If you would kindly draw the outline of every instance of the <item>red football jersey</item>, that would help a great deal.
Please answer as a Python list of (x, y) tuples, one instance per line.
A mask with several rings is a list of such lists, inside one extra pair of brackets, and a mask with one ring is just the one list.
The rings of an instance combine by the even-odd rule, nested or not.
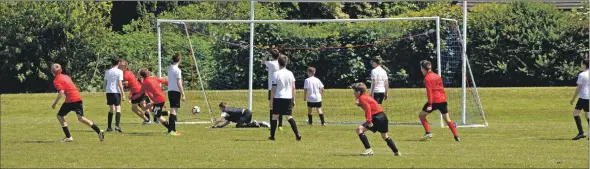
[(437, 74), (433, 72), (428, 72), (424, 79), (424, 83), (427, 91), (428, 103), (432, 106), (433, 103), (441, 103), (446, 102), (446, 95), (444, 89), (443, 83), (441, 77)]
[(63, 90), (65, 94), (66, 99), (64, 103), (70, 103), (75, 102), (82, 101), (80, 94), (78, 89), (73, 82), (70, 77), (64, 74), (57, 74), (53, 82), (55, 88), (59, 91)]
[(366, 95), (367, 94), (362, 94), (358, 99), (358, 106), (360, 106), (365, 112), (366, 122), (368, 123), (372, 123), (372, 115), (383, 112), (383, 109), (379, 105), (373, 98)]
[(128, 82), (126, 86), (127, 88), (128, 86), (131, 90), (130, 91), (130, 95), (132, 95), (140, 93), (141, 89), (141, 85), (137, 79), (134, 75), (132, 71), (126, 70), (125, 69), (123, 76), (124, 81), (126, 81)]
[[(160, 88), (160, 84), (163, 84), (168, 85), (168, 81), (164, 79), (157, 78), (153, 76), (148, 76), (143, 80), (141, 89), (140, 93), (145, 93), (155, 104), (160, 103), (164, 103), (166, 99), (161, 87)], [(135, 95), (133, 99), (138, 99), (136, 98), (140, 96), (139, 95)]]

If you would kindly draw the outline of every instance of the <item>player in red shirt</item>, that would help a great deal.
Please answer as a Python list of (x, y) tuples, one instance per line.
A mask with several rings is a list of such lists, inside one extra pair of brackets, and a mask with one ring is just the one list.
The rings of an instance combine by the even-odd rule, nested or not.
[[(133, 72), (127, 69), (127, 67), (128, 63), (126, 61), (122, 61), (119, 65), (119, 70), (120, 68), (123, 72), (123, 81), (124, 86), (129, 88), (130, 90), (129, 95), (129, 99), (132, 105), (132, 111), (137, 115), (144, 120), (142, 124), (143, 125), (147, 125), (151, 124), (151, 122), (149, 118), (149, 114), (148, 112), (144, 112), (138, 107), (145, 107), (146, 102), (149, 102), (149, 98), (145, 94), (141, 93), (141, 85), (137, 79), (136, 78)], [(138, 99), (132, 99), (135, 95)]]
[(377, 102), (371, 97), (365, 94), (367, 88), (364, 83), (354, 83), (351, 87), (357, 100), (357, 105), (363, 109), (365, 113), (366, 122), (364, 123), (356, 129), (356, 133), (357, 133), (366, 150), (359, 155), (366, 156), (373, 155), (373, 152), (370, 146), (368, 139), (364, 133), (368, 130), (374, 133), (378, 131), (387, 144), (393, 151), (395, 156), (399, 156), (401, 155), (398, 150), (392, 139), (388, 135), (388, 120), (386, 115), (383, 110)]
[[(144, 94), (150, 97), (153, 103), (146, 104), (146, 107), (143, 107), (144, 111), (147, 111), (149, 107), (153, 107), (154, 119), (159, 119), (160, 123), (165, 126), (169, 130), (174, 128), (176, 124), (169, 124), (167, 120), (163, 118), (161, 118), (166, 99), (164, 94), (160, 86), (160, 84), (168, 85), (168, 81), (164, 79), (158, 78), (154, 76), (151, 76), (149, 70), (145, 68), (141, 68), (139, 72), (142, 82), (142, 87), (140, 93)], [(176, 132), (167, 132), (169, 133), (166, 135), (179, 136), (182, 134), (174, 130)], [(140, 96), (136, 96), (131, 99), (138, 99)]]
[(434, 136), (430, 132), (429, 124), (426, 118), (427, 115), (435, 110), (439, 110), (454, 136), (454, 139), (458, 142), (460, 142), (460, 139), (457, 133), (455, 125), (450, 118), (448, 112), (447, 104), (446, 100), (447, 100), (442, 80), (440, 76), (435, 73), (431, 71), (431, 64), (428, 60), (424, 60), (420, 62), (421, 67), (421, 71), (425, 77), (424, 82), (427, 92), (428, 102), (423, 106), (422, 111), (419, 115), (420, 120), (425, 130), (424, 139), (430, 139)]
[(70, 77), (62, 73), (62, 67), (58, 64), (53, 64), (51, 67), (51, 71), (55, 78), (53, 82), (54, 86), (58, 91), (58, 94), (56, 99), (52, 105), (52, 109), (55, 109), (58, 102), (64, 94), (66, 98), (65, 101), (62, 105), (57, 115), (58, 120), (60, 123), (65, 136), (60, 142), (72, 142), (73, 138), (70, 133), (68, 127), (67, 123), (64, 118), (68, 113), (72, 111), (76, 112), (79, 121), (87, 125), (93, 129), (97, 134), (100, 141), (104, 141), (104, 131), (100, 130), (98, 126), (88, 119), (84, 117), (82, 100), (79, 93), (78, 89), (72, 81)]

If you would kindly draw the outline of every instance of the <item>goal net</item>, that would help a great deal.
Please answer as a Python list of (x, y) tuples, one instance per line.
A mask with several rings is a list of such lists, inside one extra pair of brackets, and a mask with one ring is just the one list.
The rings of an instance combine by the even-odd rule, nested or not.
[[(427, 100), (419, 64), (420, 60), (430, 60), (433, 64), (433, 70), (443, 78), (449, 111), (454, 122), (459, 126), (479, 127), (487, 125), (474, 78), (467, 61), (462, 52), (462, 43), (461, 32), (456, 20), (433, 17), (417, 17), (409, 18), (294, 20), (158, 20), (158, 51), (162, 60), (161, 69), (165, 77), (170, 57), (175, 53), (181, 53), (184, 57), (182, 66), (184, 85), (191, 89), (187, 94), (187, 102), (182, 103), (178, 118), (181, 123), (198, 123), (209, 122), (221, 112), (217, 105), (221, 102), (227, 102), (231, 107), (252, 108), (255, 121), (269, 121), (267, 70), (264, 62), (271, 58), (267, 48), (273, 47), (289, 57), (290, 62), (287, 68), (293, 72), (296, 78), (297, 96), (297, 105), (293, 110), (293, 115), (297, 121), (307, 120), (307, 108), (303, 98), (303, 83), (307, 76), (305, 72), (308, 66), (316, 67), (316, 77), (322, 81), (326, 89), (323, 98), (323, 110), (326, 115), (326, 122), (334, 124), (349, 124), (362, 123), (364, 120), (363, 111), (354, 105), (354, 98), (348, 86), (356, 82), (365, 82), (370, 87), (371, 57), (381, 57), (384, 61), (383, 68), (388, 72), (389, 82), (389, 97), (382, 105), (391, 124), (420, 124), (418, 114)], [(251, 21), (254, 26), (252, 51), (250, 47), (250, 25)], [(193, 115), (190, 110), (194, 106), (200, 106), (201, 114)], [(437, 115), (429, 118), (431, 123), (437, 123), (438, 112), (433, 112)], [(463, 57), (465, 61), (465, 71), (463, 71)], [(440, 118), (441, 127), (445, 125)]]

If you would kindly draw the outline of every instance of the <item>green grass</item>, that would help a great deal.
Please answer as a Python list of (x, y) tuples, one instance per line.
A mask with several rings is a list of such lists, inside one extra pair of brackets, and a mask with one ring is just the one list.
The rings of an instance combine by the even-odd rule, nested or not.
[[(183, 135), (179, 137), (164, 137), (164, 128), (158, 125), (139, 126), (140, 119), (133, 115), (128, 104), (123, 104), (123, 134), (108, 133), (104, 142), (99, 142), (94, 132), (88, 127), (76, 121), (74, 113), (66, 116), (75, 141), (71, 143), (60, 143), (63, 134), (55, 117), (57, 111), (49, 108), (56, 94), (31, 94), (1, 95), (1, 168), (21, 167), (26, 168), (38, 167), (51, 168), (107, 167), (128, 168), (134, 167), (149, 168), (176, 167), (190, 168), (219, 167), (280, 168), (284, 167), (297, 168), (336, 167), (358, 168), (362, 167), (395, 168), (425, 167), (430, 168), (529, 168), (583, 168), (588, 167), (588, 140), (571, 141), (576, 132), (571, 113), (573, 107), (568, 102), (574, 88), (487, 88), (479, 90), (490, 127), (484, 128), (458, 128), (464, 142), (456, 143), (448, 129), (438, 127), (438, 114), (429, 117), (435, 137), (432, 141), (417, 141), (424, 134), (421, 126), (390, 125), (390, 133), (404, 156), (396, 158), (377, 134), (367, 134), (376, 155), (369, 157), (359, 157), (364, 148), (354, 133), (355, 125), (308, 126), (300, 122), (298, 126), (303, 136), (303, 142), (296, 142), (288, 124), (284, 131), (278, 132), (276, 142), (266, 141), (269, 132), (265, 129), (237, 129), (232, 126), (224, 129), (206, 129), (206, 125), (177, 125)], [(415, 121), (417, 112), (426, 100), (422, 90), (394, 90), (391, 97), (384, 106), (388, 115), (401, 121)], [(328, 90), (324, 101), (326, 116), (330, 121), (363, 121), (362, 111), (353, 105), (354, 99), (350, 90)], [(85, 115), (104, 129), (108, 110), (103, 93), (83, 93)], [(222, 100), (229, 101), (231, 105), (245, 107), (247, 102), (245, 91), (208, 92), (213, 108)], [(254, 119), (267, 120), (266, 91), (255, 91)], [(191, 100), (183, 105), (183, 109), (188, 110), (190, 104), (205, 107), (199, 92), (193, 92), (187, 98)], [(299, 99), (294, 114), (298, 121), (306, 120), (304, 103)], [(191, 118), (199, 120), (209, 119), (205, 113)], [(451, 112), (458, 112), (457, 108), (451, 108)], [(459, 121), (454, 114), (454, 122)]]

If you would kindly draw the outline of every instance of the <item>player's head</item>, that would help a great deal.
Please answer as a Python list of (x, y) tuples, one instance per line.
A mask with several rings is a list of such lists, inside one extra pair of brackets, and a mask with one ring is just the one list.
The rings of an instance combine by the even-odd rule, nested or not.
[(181, 61), (181, 57), (182, 57), (180, 53), (177, 53), (173, 55), (172, 58), (173, 63), (176, 64), (180, 62)]
[(280, 55), (278, 58), (279, 67), (282, 68), (286, 67), (286, 65), (287, 65), (289, 61), (287, 56), (283, 55)]
[(114, 66), (112, 67), (117, 66), (120, 64), (121, 60), (117, 58), (112, 58), (111, 61), (111, 66)]
[(375, 68), (381, 65), (383, 61), (382, 61), (381, 57), (377, 56), (375, 58), (374, 56), (371, 60), (371, 63), (374, 68)]
[(315, 68), (310, 66), (311, 67), (308, 67), (307, 71), (307, 75), (310, 77), (314, 76), (316, 72), (316, 69)]
[(422, 75), (426, 75), (430, 70), (431, 72), (432, 67), (431, 62), (430, 62), (426, 60), (422, 60), (420, 63), (421, 71), (424, 74)]
[(121, 61), (119, 64), (119, 69), (124, 71), (128, 69), (127, 68), (128, 62), (124, 61)]
[(586, 53), (582, 61), (582, 65), (584, 66), (584, 69), (588, 69), (589, 67), (589, 58), (590, 60), (589, 55), (590, 54)]
[(351, 87), (355, 96), (355, 97), (359, 98), (358, 97), (366, 92), (367, 88), (367, 87), (364, 83), (360, 82), (359, 83), (355, 83), (351, 85)]
[(273, 48), (268, 48), (269, 53), (271, 53), (271, 55), (273, 59), (273, 60), (277, 60), (280, 55), (281, 55), (279, 51), (277, 50), (279, 49)]
[(52, 64), (51, 68), (51, 72), (53, 75), (57, 75), (62, 73), (62, 69), (60, 64), (55, 63), (53, 64)]
[(139, 70), (139, 74), (142, 79), (144, 79), (149, 76), (150, 76), (150, 72), (147, 68), (143, 68)]
[(224, 111), (224, 109), (229, 105), (225, 102), (221, 102), (219, 105), (220, 110), (223, 111)]

